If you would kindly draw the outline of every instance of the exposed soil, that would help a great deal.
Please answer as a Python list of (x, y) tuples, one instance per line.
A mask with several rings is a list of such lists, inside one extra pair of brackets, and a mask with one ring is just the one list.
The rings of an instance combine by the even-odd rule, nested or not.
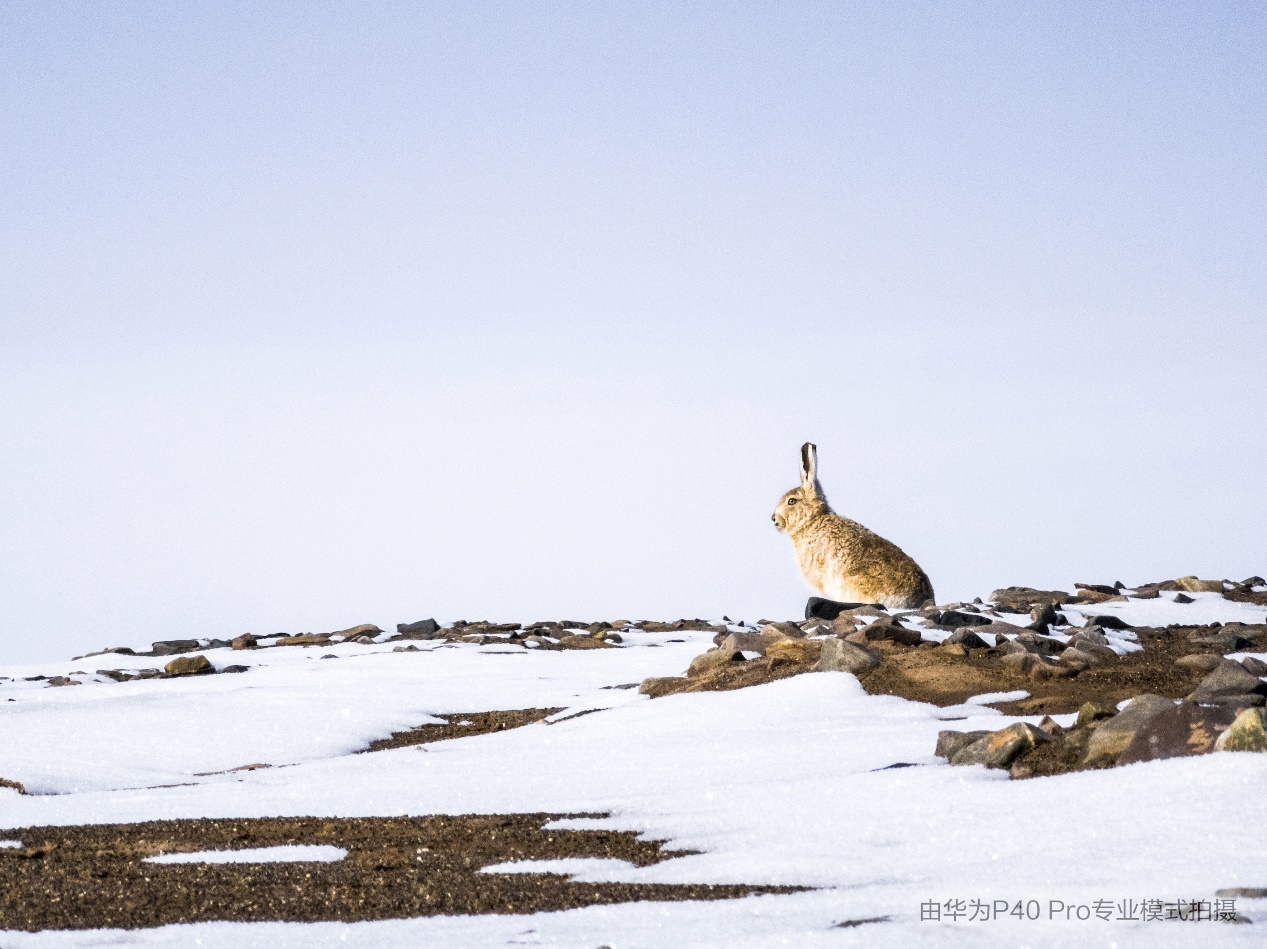
[[(480, 874), (479, 868), (506, 861), (571, 857), (615, 857), (644, 867), (679, 855), (629, 832), (545, 830), (542, 825), (559, 817), (588, 815), (523, 814), (341, 819), (291, 818), (159, 821), (134, 824), (26, 828), (3, 833), (24, 843), (23, 849), (0, 849), (0, 928), (22, 930), (147, 927), (212, 920), (253, 921), (373, 920), (451, 914), (517, 914), (641, 900), (664, 901), (728, 899), (757, 893), (794, 891), (777, 887), (600, 883), (574, 883), (556, 874)], [(254, 848), (285, 844), (329, 844), (348, 850), (346, 859), (330, 863), (202, 864), (149, 864), (142, 859), (162, 853)]]
[[(867, 643), (884, 657), (879, 667), (858, 677), (868, 694), (885, 694), (942, 706), (958, 705), (979, 694), (1025, 690), (1031, 695), (1020, 701), (995, 704), (997, 708), (1014, 715), (1057, 714), (1077, 711), (1086, 701), (1114, 704), (1147, 692), (1179, 699), (1194, 691), (1204, 674), (1175, 664), (1175, 660), (1190, 654), (1217, 652), (1212, 646), (1192, 643), (1192, 638), (1210, 635), (1209, 627), (1173, 627), (1161, 629), (1143, 628), (1135, 630), (1144, 649), (1087, 669), (1069, 678), (1036, 679), (1013, 670), (1002, 662), (1002, 653), (995, 649), (970, 649), (964, 657), (927, 643), (917, 647), (884, 640)], [(642, 689), (653, 698), (675, 693), (738, 689), (816, 670), (814, 663), (795, 663), (781, 658), (728, 663), (698, 676), (649, 680)]]
[(560, 708), (531, 709), (441, 714), (434, 716), (445, 719), (446, 724), (428, 724), (415, 727), (407, 731), (393, 733), (390, 737), (373, 741), (365, 751), (375, 751), (419, 745), (428, 743), (501, 731), (534, 723), (559, 712)]

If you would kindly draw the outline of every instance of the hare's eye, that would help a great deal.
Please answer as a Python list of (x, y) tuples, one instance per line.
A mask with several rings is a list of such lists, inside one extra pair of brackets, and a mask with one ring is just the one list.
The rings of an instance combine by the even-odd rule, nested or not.
[(790, 506), (797, 503), (797, 498), (789, 498), (786, 503)]

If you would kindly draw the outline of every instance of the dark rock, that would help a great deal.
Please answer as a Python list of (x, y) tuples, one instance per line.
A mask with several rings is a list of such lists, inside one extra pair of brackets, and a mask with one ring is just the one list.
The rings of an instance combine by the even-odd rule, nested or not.
[(1267, 696), (1267, 684), (1247, 670), (1240, 663), (1225, 659), (1208, 674), (1188, 697), (1188, 701), (1200, 704), (1220, 704), (1215, 701), (1224, 698), (1250, 695)]
[(975, 613), (970, 613), (953, 610), (944, 610), (932, 621), (937, 625), (953, 628), (989, 625), (991, 618)]
[(1259, 677), (1263, 677), (1267, 676), (1267, 662), (1252, 656), (1246, 656), (1239, 661), (1245, 669), (1253, 675)]
[(1093, 625), (1103, 629), (1126, 630), (1132, 628), (1119, 617), (1111, 614), (1105, 614), (1103, 615), (1089, 616), (1087, 619), (1087, 625)]
[(132, 674), (122, 670), (97, 670), (96, 674), (113, 680), (117, 682), (129, 681), (137, 678)]
[(1157, 714), (1136, 731), (1134, 736), (1116, 761), (1118, 765), (1168, 758), (1204, 754), (1213, 750), (1216, 740), (1232, 723), (1237, 714), (1233, 709), (1204, 707), (1185, 702)]
[(1215, 648), (1222, 653), (1242, 651), (1253, 645), (1250, 641), (1230, 631), (1225, 630), (1210, 636), (1195, 638), (1191, 641), (1195, 644)]
[(247, 633), (233, 639), (230, 644), (232, 649), (237, 650), (253, 649), (257, 647), (257, 639), (253, 634)]
[(962, 646), (966, 649), (977, 648), (990, 648), (990, 645), (975, 632), (970, 629), (964, 628), (956, 630), (942, 642), (949, 644), (958, 644)]
[(917, 630), (908, 629), (895, 622), (887, 623), (876, 621), (860, 631), (868, 641), (889, 641), (896, 642), (909, 646), (918, 646), (923, 638), (921, 632)]
[(173, 660), (166, 665), (164, 671), (165, 675), (169, 677), (176, 677), (209, 674), (215, 673), (215, 669), (206, 657), (202, 655), (184, 656)]
[(862, 646), (840, 639), (828, 639), (823, 642), (817, 667), (818, 671), (832, 671), (859, 674), (875, 668), (880, 665), (881, 659), (878, 654)]
[(199, 647), (199, 640), (175, 640), (171, 641), (161, 641), (153, 643), (151, 653), (155, 657), (159, 656), (172, 655), (197, 651)]
[(240, 673), (244, 673), (248, 671), (249, 667), (242, 665), (227, 665), (220, 671), (223, 673), (233, 674)]
[(1027, 631), (1018, 635), (1014, 642), (1021, 644), (1028, 651), (1037, 653), (1044, 656), (1053, 656), (1063, 652), (1066, 647), (1065, 644), (1055, 639), (1040, 635), (1032, 631)]
[(842, 611), (865, 607), (870, 607), (876, 609), (884, 609), (880, 604), (847, 603), (817, 597), (810, 597), (807, 601), (805, 609), (805, 619), (815, 619), (834, 620)]
[(47, 686), (52, 687), (56, 687), (77, 686), (83, 683), (65, 676), (52, 676), (47, 679)]
[(1058, 614), (1053, 604), (1049, 602), (1037, 605), (1031, 610), (1031, 628), (1044, 631), (1049, 627), (1057, 622)]
[(1075, 583), (1076, 589), (1106, 596), (1115, 596), (1119, 593), (1118, 589), (1112, 586), (1096, 584)]
[(158, 669), (154, 668), (145, 668), (137, 671), (136, 676), (137, 679), (145, 679), (158, 678), (162, 676), (162, 672)]
[(1193, 598), (1188, 596), (1183, 593), (1178, 593), (1174, 598), (1173, 602), (1180, 604), (1189, 604), (1194, 602)]
[(433, 617), (407, 624), (397, 624), (397, 633), (406, 637), (423, 639), (436, 638), (441, 628)]
[(1085, 703), (1080, 707), (1074, 728), (1086, 727), (1092, 723), (1113, 717), (1118, 713), (1116, 706), (1108, 702), (1089, 702)]
[(965, 732), (950, 730), (944, 730), (939, 732), (935, 751), (935, 755), (949, 760), (960, 750), (992, 733), (987, 730)]

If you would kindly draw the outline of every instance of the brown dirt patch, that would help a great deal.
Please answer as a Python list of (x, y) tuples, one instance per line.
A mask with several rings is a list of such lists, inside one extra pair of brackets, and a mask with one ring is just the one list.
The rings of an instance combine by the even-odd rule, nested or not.
[(1174, 664), (1182, 656), (1211, 650), (1190, 643), (1190, 634), (1208, 635), (1209, 628), (1138, 630), (1143, 651), (1131, 653), (1067, 679), (1033, 679), (1005, 667), (997, 650), (970, 650), (967, 657), (953, 657), (937, 648), (911, 648), (892, 643), (873, 644), (886, 653), (881, 666), (859, 678), (869, 694), (890, 694), (943, 706), (958, 704), (981, 693), (1027, 690), (1031, 697), (1016, 702), (999, 703), (995, 707), (1014, 715), (1057, 714), (1076, 711), (1084, 702), (1119, 702), (1148, 692), (1178, 699), (1192, 692), (1203, 675)]
[(560, 708), (532, 709), (440, 714), (436, 716), (445, 720), (445, 724), (425, 724), (406, 731), (392, 733), (390, 737), (373, 741), (365, 751), (377, 751), (418, 745), (451, 739), (498, 732), (534, 723), (559, 712)]
[(759, 685), (815, 670), (815, 663), (800, 663), (782, 659), (769, 658), (727, 663), (704, 674), (692, 677), (671, 677), (648, 680), (642, 685), (642, 691), (654, 698), (672, 694), (711, 691), (727, 691)]
[[(557, 817), (589, 815), (522, 814), (343, 819), (291, 818), (159, 821), (134, 824), (27, 828), (3, 833), (24, 843), (24, 848), (0, 850), (0, 928), (25, 930), (146, 927), (205, 921), (278, 921), (371, 920), (454, 914), (528, 913), (640, 900), (666, 901), (725, 899), (767, 892), (790, 892), (795, 888), (569, 882), (566, 877), (550, 874), (480, 874), (481, 867), (512, 860), (610, 856), (646, 866), (680, 855), (628, 832), (544, 830), (543, 825)], [(284, 844), (329, 844), (347, 849), (347, 858), (331, 863), (213, 864), (149, 864), (143, 858), (163, 853), (252, 848)]]

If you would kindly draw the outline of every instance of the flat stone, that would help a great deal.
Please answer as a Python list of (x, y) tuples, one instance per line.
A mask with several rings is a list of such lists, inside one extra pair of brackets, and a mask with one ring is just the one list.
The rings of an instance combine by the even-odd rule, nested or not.
[(1159, 695), (1145, 694), (1137, 697), (1124, 709), (1098, 726), (1089, 738), (1085, 763), (1098, 765), (1112, 763), (1132, 741), (1137, 731), (1152, 718), (1175, 705), (1173, 700)]
[(1026, 587), (1009, 587), (993, 591), (989, 597), (990, 601), (1008, 612), (1029, 613), (1034, 607), (1049, 603), (1057, 606), (1069, 602), (1074, 598), (1066, 591), (1047, 591)]
[(274, 644), (280, 646), (297, 646), (328, 645), (331, 634), (326, 634), (305, 634), (283, 637)]
[(1018, 757), (1031, 750), (1038, 744), (1050, 741), (1051, 737), (1028, 723), (1020, 722), (998, 731), (993, 732), (958, 750), (950, 759), (952, 765), (982, 764), (994, 768), (1006, 768)]
[[(557, 647), (564, 649), (589, 649), (620, 648), (614, 643), (588, 635), (562, 635), (557, 642)], [(495, 642), (499, 641), (490, 639), (489, 642)]]
[(1253, 751), (1260, 752), (1267, 751), (1267, 710), (1260, 708), (1247, 708), (1240, 712), (1216, 742), (1215, 748), (1220, 751)]
[(818, 671), (848, 672), (856, 675), (869, 671), (879, 666), (882, 658), (871, 650), (843, 639), (830, 639), (823, 641), (817, 667)]
[(941, 611), (935, 618), (929, 617), (936, 625), (954, 628), (963, 627), (988, 625), (991, 621), (989, 617), (976, 613), (963, 612), (954, 610)]
[(1220, 580), (1201, 580), (1194, 576), (1181, 577), (1174, 581), (1176, 588), (1188, 593), (1203, 592), (1214, 592), (1223, 593), (1225, 584)]
[(1118, 588), (1109, 585), (1093, 584), (1075, 583), (1075, 588), (1081, 591), (1107, 596), (1114, 596), (1118, 594)]
[(1157, 714), (1136, 731), (1134, 736), (1116, 761), (1118, 765), (1161, 759), (1204, 754), (1213, 750), (1217, 739), (1232, 723), (1237, 714), (1233, 709), (1204, 707), (1185, 702)]
[(818, 619), (833, 620), (843, 611), (866, 607), (884, 609), (880, 604), (851, 603), (836, 601), (818, 597), (810, 597), (807, 601), (805, 609), (805, 619)]
[(686, 677), (653, 677), (644, 680), (639, 687), (639, 693), (655, 698), (681, 691), (690, 683)]
[(174, 640), (172, 641), (159, 641), (152, 644), (152, 655), (157, 656), (172, 655), (196, 651), (199, 647), (199, 640)]
[(803, 638), (806, 634), (800, 627), (793, 623), (783, 622), (770, 622), (761, 626), (761, 635), (770, 637), (771, 641), (782, 638)]
[(97, 670), (95, 674), (114, 680), (112, 681), (121, 682), (133, 680), (136, 677), (132, 674), (122, 670)]
[(1087, 618), (1087, 625), (1092, 625), (1102, 629), (1125, 630), (1132, 628), (1118, 616), (1110, 614), (1101, 615), (1091, 616)]
[(165, 676), (174, 677), (209, 674), (214, 673), (215, 669), (206, 657), (200, 654), (191, 656), (182, 656), (169, 662), (164, 669)]
[(767, 646), (767, 642), (760, 634), (743, 632), (729, 634), (718, 644), (720, 648), (734, 652), (756, 652), (765, 656)]
[(1223, 659), (1221, 663), (1213, 668), (1190, 695), (1187, 700), (1198, 703), (1209, 702), (1215, 698), (1255, 694), (1267, 696), (1267, 684), (1247, 670), (1239, 663), (1233, 660)]
[(692, 660), (688, 669), (687, 676), (694, 678), (708, 673), (719, 667), (735, 662), (743, 662), (743, 657), (740, 651), (733, 651), (715, 648), (697, 656)]
[(1025, 631), (1017, 636), (1015, 641), (1021, 644), (1029, 651), (1046, 656), (1053, 656), (1063, 652), (1066, 647), (1064, 643), (1056, 639), (1044, 636), (1032, 631)]
[(65, 676), (51, 676), (46, 681), (48, 687), (56, 687), (77, 686), (83, 683)]
[(935, 755), (949, 760), (960, 750), (991, 734), (988, 730), (964, 732), (953, 730), (944, 730), (939, 732), (935, 751)]
[(332, 636), (340, 636), (346, 640), (350, 640), (362, 636), (376, 636), (383, 633), (382, 629), (373, 624), (362, 624), (347, 629), (334, 632)]
[(1207, 674), (1225, 661), (1223, 656), (1215, 654), (1192, 654), (1180, 658), (1175, 661), (1175, 665), (1192, 671)]
[(233, 674), (244, 673), (248, 671), (250, 667), (243, 665), (235, 665), (226, 665), (221, 671), (222, 673), (229, 674)]

